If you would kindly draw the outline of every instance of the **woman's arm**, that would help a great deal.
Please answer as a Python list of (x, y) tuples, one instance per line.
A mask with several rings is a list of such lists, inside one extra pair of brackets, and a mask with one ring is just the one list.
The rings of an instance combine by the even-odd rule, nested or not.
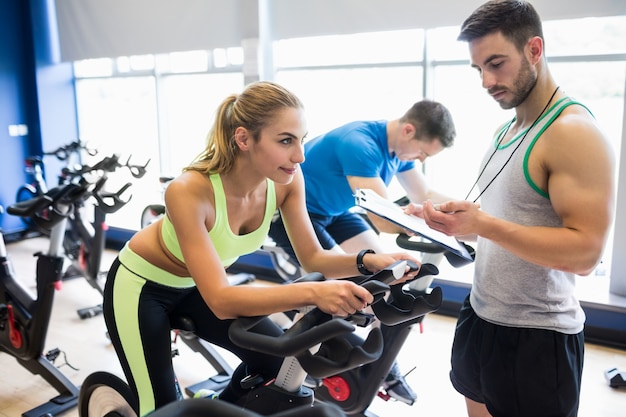
[[(329, 278), (340, 278), (356, 276), (360, 275), (356, 263), (356, 254), (345, 254), (324, 250), (321, 246), (316, 236), (306, 208), (303, 175), (299, 172), (290, 184), (277, 187), (278, 193), (277, 199), (286, 230), (298, 259), (305, 270), (320, 272)], [(373, 272), (380, 270), (401, 259), (410, 260), (418, 264), (420, 263), (416, 258), (406, 253), (387, 253), (385, 254), (368, 254), (364, 256), (363, 261), (366, 268)], [(405, 279), (412, 278), (417, 272), (411, 272)]]
[(316, 305), (329, 314), (347, 315), (361, 309), (373, 301), (370, 293), (363, 288), (349, 281), (334, 281), (265, 287), (251, 286), (230, 286), (227, 276), (208, 231), (213, 226), (215, 215), (213, 197), (208, 180), (199, 175), (184, 175), (171, 183), (166, 194), (166, 203), (169, 217), (176, 232), (187, 268), (203, 298), (209, 307), (217, 317), (224, 319), (248, 316), (265, 315), (309, 305)]

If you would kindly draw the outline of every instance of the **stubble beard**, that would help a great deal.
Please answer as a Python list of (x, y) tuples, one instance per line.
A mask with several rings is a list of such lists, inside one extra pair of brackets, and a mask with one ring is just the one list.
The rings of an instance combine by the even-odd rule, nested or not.
[(499, 103), (502, 109), (506, 110), (515, 108), (522, 104), (528, 97), (534, 88), (537, 82), (537, 76), (536, 72), (532, 70), (532, 67), (525, 57), (522, 62), (522, 65), (517, 77), (513, 84), (513, 90), (509, 90), (513, 93), (513, 98), (509, 101), (503, 101)]

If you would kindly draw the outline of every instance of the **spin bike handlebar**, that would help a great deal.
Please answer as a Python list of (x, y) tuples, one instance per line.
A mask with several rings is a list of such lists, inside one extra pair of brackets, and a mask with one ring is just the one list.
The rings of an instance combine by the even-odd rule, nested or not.
[[(411, 321), (439, 309), (443, 301), (442, 288), (436, 287), (429, 292), (418, 292), (404, 289), (402, 285), (391, 286), (390, 291), (391, 295), (385, 302), (373, 304), (372, 308), (378, 319), (385, 325), (392, 326)], [(436, 243), (427, 241), (417, 241), (411, 240), (411, 236), (402, 233), (397, 236), (396, 241), (399, 247), (410, 250), (433, 254), (442, 253), (453, 267), (460, 267), (466, 265), (470, 262)], [(425, 276), (433, 276), (438, 274), (439, 270), (434, 264), (424, 263), (413, 281)], [(475, 251), (471, 246), (464, 244), (471, 256), (475, 258)]]
[(83, 197), (87, 191), (86, 187), (82, 185), (70, 183), (53, 188), (44, 194), (25, 201), (15, 203), (7, 207), (7, 213), (26, 218), (32, 218), (35, 224), (39, 227), (45, 230), (50, 231), (54, 226), (67, 217), (68, 213), (67, 207), (77, 200)]
[(117, 168), (124, 167), (128, 168), (134, 178), (140, 178), (144, 176), (147, 171), (146, 168), (150, 161), (149, 159), (145, 165), (134, 165), (130, 164), (130, 158), (123, 164), (119, 163), (119, 154), (114, 154), (111, 156), (107, 156), (102, 159), (93, 166), (85, 165), (78, 169), (63, 168), (63, 175), (71, 180), (74, 178), (79, 178), (81, 183), (86, 183), (86, 174), (97, 172), (105, 173), (96, 180), (93, 188), (90, 193), (97, 200), (99, 209), (106, 214), (110, 214), (116, 212), (129, 202), (132, 196), (125, 200), (120, 197), (132, 184), (128, 182), (115, 192), (108, 192), (103, 190), (104, 185), (108, 178), (106, 173), (114, 172)]
[[(102, 190), (107, 178), (102, 176), (97, 182), (91, 194), (97, 200), (99, 209), (108, 214), (116, 212), (129, 202), (132, 197), (131, 195), (127, 200), (122, 200), (121, 195), (132, 185), (129, 181), (116, 192), (107, 192)], [(111, 200), (111, 203), (107, 202)]]
[(113, 154), (113, 155), (105, 157), (92, 166), (88, 165), (84, 165), (78, 169), (63, 168), (63, 174), (66, 176), (71, 178), (82, 177), (86, 174), (96, 171), (101, 171), (110, 173), (115, 171), (119, 168), (124, 167), (128, 168), (134, 178), (140, 178), (144, 176), (147, 171), (147, 167), (150, 161), (150, 159), (143, 165), (138, 165), (130, 164), (131, 155), (123, 165), (119, 161), (120, 156), (117, 154)]
[(97, 149), (87, 147), (82, 141), (77, 140), (65, 145), (61, 146), (54, 151), (44, 152), (44, 155), (54, 155), (57, 159), (61, 161), (65, 161), (69, 158), (71, 154), (75, 153), (81, 150), (85, 150), (89, 156), (94, 156), (98, 153)]
[[(411, 321), (439, 309), (443, 301), (443, 296), (441, 288), (437, 287), (433, 288), (430, 293), (415, 294), (410, 291), (405, 291), (402, 285), (395, 285), (390, 287), (391, 297), (385, 299), (381, 302), (372, 305), (372, 309), (380, 322), (388, 326), (393, 326)], [(413, 280), (426, 276), (432, 275), (436, 275), (440, 272), (435, 265), (428, 263), (421, 264), (421, 266), (417, 275)]]
[[(396, 242), (399, 247), (410, 250), (433, 254), (438, 253), (443, 253), (447, 260), (452, 266), (457, 268), (469, 264), (471, 262), (444, 248), (442, 246), (430, 241), (419, 241), (411, 240), (411, 236), (401, 233), (396, 237)], [(465, 247), (473, 258), (475, 258), (475, 250), (471, 246), (461, 242)]]
[[(359, 346), (349, 346), (343, 343), (332, 343), (339, 338), (355, 331), (355, 326), (349, 322), (350, 318), (333, 317), (318, 308), (314, 308), (297, 321), (279, 337), (268, 336), (254, 332), (253, 327), (266, 316), (237, 318), (231, 325), (229, 329), (229, 336), (235, 344), (263, 353), (281, 357), (296, 357), (303, 369), (313, 377), (321, 378), (336, 374), (373, 361), (379, 358), (383, 350), (382, 334), (378, 327), (372, 328), (363, 344)], [(374, 295), (375, 304), (382, 299), (382, 295), (389, 290), (389, 286), (376, 280), (371, 280), (363, 285)], [(303, 276), (301, 280), (310, 280), (313, 275), (313, 280), (319, 277), (323, 278), (319, 272)], [(322, 346), (315, 355), (310, 352), (311, 348), (321, 344)], [(323, 349), (324, 345), (333, 346), (329, 349)], [(324, 356), (331, 351), (333, 356)]]

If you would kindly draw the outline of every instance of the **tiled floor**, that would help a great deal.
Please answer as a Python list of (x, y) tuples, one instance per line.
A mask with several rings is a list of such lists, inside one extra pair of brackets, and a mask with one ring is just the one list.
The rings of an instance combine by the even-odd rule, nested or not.
[[(465, 416), (464, 400), (451, 388), (447, 375), (449, 351), (455, 319), (431, 313), (424, 322), (424, 333), (413, 330), (398, 358), (401, 369), (405, 371), (415, 368), (406, 378), (418, 394), (418, 401), (411, 407), (401, 403), (384, 401), (376, 398), (369, 409), (380, 416), (406, 415), (421, 416)], [(63, 354), (54, 362), (75, 385), (80, 385), (87, 375), (98, 370), (105, 370), (121, 375), (116, 357), (106, 337), (102, 315), (81, 321), (76, 312), (77, 309), (97, 304), (101, 301), (99, 293), (89, 286), (84, 279), (73, 279), (65, 282), (62, 290), (57, 293), (45, 349), (58, 348)], [(626, 371), (626, 351), (588, 344), (586, 348), (585, 366), (580, 411), (580, 417), (622, 417), (626, 415), (626, 389), (619, 390), (610, 388), (605, 380), (604, 371), (613, 367)], [(19, 417), (24, 412), (54, 397), (57, 393), (40, 377), (29, 373), (7, 354), (0, 354), (0, 417)], [(214, 373), (206, 361), (179, 342), (181, 355), (174, 360), (180, 382), (184, 386), (200, 381)], [(33, 239), (29, 241), (7, 246), (19, 276), (32, 277), (34, 273), (34, 260), (32, 253), (45, 247), (45, 240)], [(107, 266), (115, 254), (109, 251), (102, 265)], [(69, 417), (79, 416), (75, 408), (64, 415)], [(228, 360), (235, 364), (236, 360), (228, 355)], [(25, 279), (26, 285), (32, 285), (32, 280)]]

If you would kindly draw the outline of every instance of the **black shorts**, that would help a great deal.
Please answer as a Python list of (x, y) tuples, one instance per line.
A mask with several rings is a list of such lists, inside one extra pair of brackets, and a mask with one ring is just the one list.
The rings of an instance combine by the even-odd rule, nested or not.
[(576, 417), (578, 409), (584, 354), (584, 332), (572, 335), (541, 329), (507, 327), (493, 324), (479, 318), (471, 307), (468, 295), (461, 309), (456, 329), (452, 352), (450, 380), (457, 391), (474, 401), (485, 404), (493, 417), (540, 417), (546, 416)]

